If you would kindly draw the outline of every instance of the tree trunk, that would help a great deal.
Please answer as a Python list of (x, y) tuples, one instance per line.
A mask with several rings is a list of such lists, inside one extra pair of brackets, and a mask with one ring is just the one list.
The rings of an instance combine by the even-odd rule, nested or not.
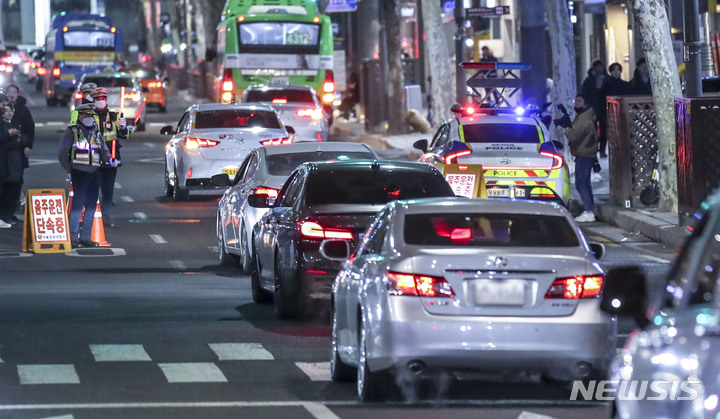
[[(577, 93), (575, 53), (573, 35), (573, 31), (566, 0), (545, 0), (545, 8), (547, 13), (548, 29), (552, 55), (552, 75), (553, 79), (552, 98), (552, 103), (549, 109), (555, 119), (562, 117), (561, 112), (556, 110), (554, 105), (563, 104), (573, 118), (574, 117), (573, 100)], [(561, 142), (565, 145), (564, 152), (566, 160), (571, 165), (572, 160), (563, 129), (552, 124), (550, 130), (552, 138)]]
[(431, 102), (432, 121), (434, 125), (438, 125), (451, 116), (450, 108), (455, 102), (454, 78), (451, 69), (451, 61), (448, 47), (443, 29), (439, 2), (435, 0), (422, 0), (422, 17), (426, 34), (426, 41), (427, 59), (430, 64), (429, 68), (431, 88)]
[[(171, 0), (169, 6), (170, 13), (171, 31), (171, 35), (174, 46), (179, 46), (181, 43), (180, 30), (184, 25), (181, 19), (181, 15), (178, 9), (179, 4), (177, 0)], [(185, 55), (180, 52), (177, 56), (179, 65), (184, 68), (186, 64), (185, 59)]]
[(153, 64), (157, 65), (161, 60), (162, 62), (161, 56), (160, 43), (157, 22), (158, 22), (157, 7), (157, 0), (149, 0), (150, 16), (150, 30), (148, 42), (148, 46), (153, 60)]
[(658, 210), (664, 212), (677, 212), (678, 195), (677, 186), (677, 165), (675, 131), (674, 98), (682, 96), (671, 39), (667, 14), (663, 3), (656, 0), (632, 0), (632, 11), (638, 23), (640, 33), (642, 40), (642, 46), (649, 69), (656, 115), (658, 136), (659, 171), (659, 189), (660, 197)]
[(187, 70), (197, 70), (197, 63), (193, 39), (193, 15), (197, 10), (193, 8), (191, 0), (186, 0), (185, 3), (186, 7), (185, 12), (186, 21), (185, 28), (186, 38), (185, 40), (187, 56)]
[(402, 54), (400, 24), (400, 4), (399, 0), (385, 0), (381, 2), (381, 16), (383, 17), (387, 35), (386, 44), (386, 49), (388, 58), (389, 72), (388, 82), (389, 86), (387, 101), (389, 111), (388, 114), (389, 122), (387, 132), (389, 134), (400, 134), (408, 132), (408, 126), (405, 120), (406, 100), (404, 86), (404, 75), (402, 63)]

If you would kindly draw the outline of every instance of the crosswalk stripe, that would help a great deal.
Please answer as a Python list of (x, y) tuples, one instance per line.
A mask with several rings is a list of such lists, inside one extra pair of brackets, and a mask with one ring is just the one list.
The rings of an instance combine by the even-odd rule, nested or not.
[(102, 344), (100, 345), (90, 345), (90, 349), (94, 357), (96, 362), (138, 361), (151, 361), (150, 357), (144, 349), (143, 345), (133, 344)]
[(518, 417), (517, 419), (556, 419), (553, 417), (549, 416), (526, 411), (523, 411)]
[(123, 196), (120, 198), (124, 201), (122, 202), (134, 202), (134, 199), (132, 197), (128, 196)]
[(217, 355), (220, 361), (237, 360), (273, 360), (274, 358), (272, 354), (268, 351), (259, 343), (212, 343), (208, 345)]
[(179, 271), (183, 271), (187, 269), (187, 265), (181, 260), (170, 260), (169, 262), (175, 270)]
[(330, 362), (325, 362), (311, 363), (295, 362), (296, 366), (302, 370), (312, 381), (330, 381)]
[(142, 212), (134, 212), (134, 215), (137, 219), (142, 220), (146, 220), (147, 218), (147, 217), (146, 213)]
[(47, 364), (45, 365), (18, 365), (17, 369), (20, 381), (20, 384), (81, 384), (74, 365), (70, 364)]
[(162, 235), (155, 234), (151, 234), (150, 237), (155, 243), (160, 244), (166, 244), (167, 242), (162, 236)]
[(339, 417), (332, 412), (326, 405), (319, 403), (314, 403), (310, 402), (303, 405), (306, 410), (317, 419), (339, 419)]
[(74, 416), (70, 414), (68, 415), (56, 416), (44, 418), (41, 419), (74, 419)]
[(218, 367), (213, 363), (160, 363), (158, 365), (161, 369), (169, 383), (185, 383), (208, 382), (227, 382), (227, 379)]

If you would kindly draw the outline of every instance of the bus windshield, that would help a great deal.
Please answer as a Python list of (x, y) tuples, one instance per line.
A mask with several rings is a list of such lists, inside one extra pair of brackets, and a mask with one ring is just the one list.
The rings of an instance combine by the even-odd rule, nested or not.
[(99, 50), (114, 51), (115, 47), (115, 34), (110, 32), (96, 31), (70, 31), (63, 33), (63, 42), (66, 50)]

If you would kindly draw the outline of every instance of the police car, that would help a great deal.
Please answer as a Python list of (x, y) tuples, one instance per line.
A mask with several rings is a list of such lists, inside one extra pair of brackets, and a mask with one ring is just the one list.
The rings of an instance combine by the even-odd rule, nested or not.
[(433, 164), (482, 164), (488, 198), (516, 198), (558, 202), (567, 207), (570, 191), (569, 170), (560, 151), (562, 144), (556, 141), (551, 141), (546, 127), (536, 116), (530, 115), (524, 108), (493, 108), (455, 105), (451, 108), (453, 117), (443, 122), (430, 142), (423, 140), (417, 141), (413, 146), (423, 152), (421, 161)]

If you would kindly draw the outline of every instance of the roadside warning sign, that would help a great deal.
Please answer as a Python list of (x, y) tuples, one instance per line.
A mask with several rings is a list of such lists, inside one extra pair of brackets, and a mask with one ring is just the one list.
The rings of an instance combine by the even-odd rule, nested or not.
[(47, 253), (67, 253), (72, 251), (68, 226), (68, 216), (66, 208), (65, 193), (64, 189), (32, 189), (27, 191), (22, 248), (22, 252)]
[(438, 164), (437, 166), (442, 172), (446, 180), (456, 195), (470, 198), (487, 197), (482, 165), (476, 164), (454, 164), (446, 165)]

